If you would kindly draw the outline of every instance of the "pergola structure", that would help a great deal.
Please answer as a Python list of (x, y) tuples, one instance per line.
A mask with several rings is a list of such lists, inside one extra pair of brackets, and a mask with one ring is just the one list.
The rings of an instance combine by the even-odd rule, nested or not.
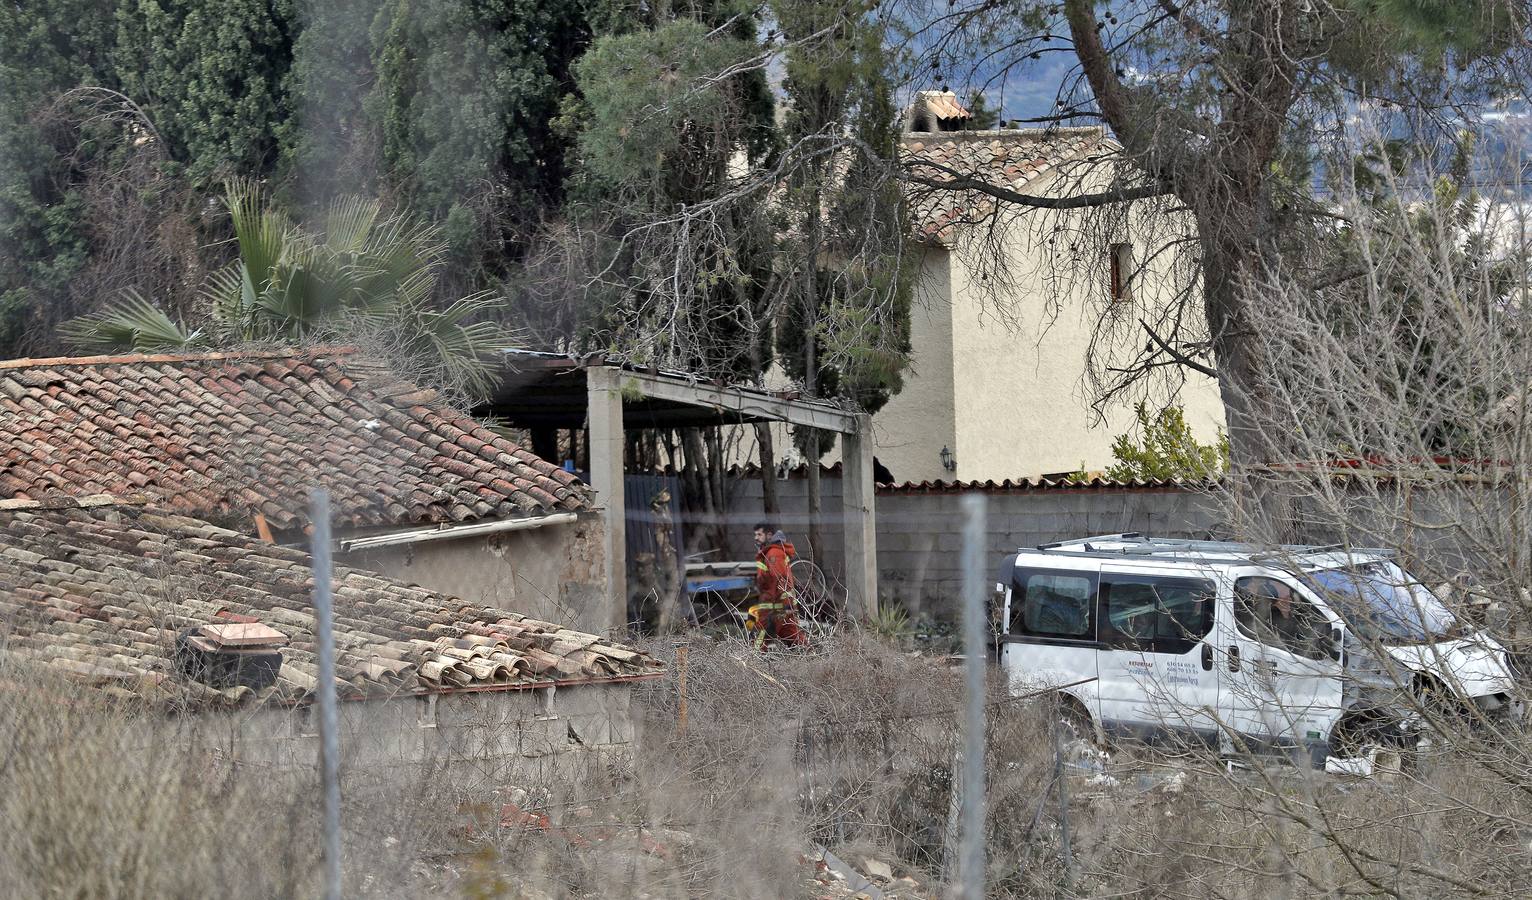
[(601, 357), (574, 358), (555, 354), (515, 350), (504, 352), (505, 367), (494, 393), (477, 411), (533, 433), (533, 450), (550, 459), (555, 430), (588, 428), (590, 481), (604, 510), (606, 574), (615, 625), (625, 624), (627, 599), (625, 545), (627, 514), (624, 487), (625, 426), (630, 423), (646, 428), (676, 428), (778, 422), (841, 434), (845, 582), (851, 614), (867, 619), (877, 612), (877, 589), (871, 416), (818, 401), (796, 399), (753, 389), (712, 384), (688, 376), (621, 364)]

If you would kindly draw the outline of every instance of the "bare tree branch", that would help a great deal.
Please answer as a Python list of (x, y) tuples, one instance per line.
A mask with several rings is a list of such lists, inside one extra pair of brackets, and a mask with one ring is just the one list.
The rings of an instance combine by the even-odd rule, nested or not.
[(1219, 377), (1216, 370), (1196, 360), (1177, 350), (1163, 338), (1145, 321), (1140, 318), (1140, 323), (1144, 330), (1159, 349), (1177, 363), (1215, 379)]

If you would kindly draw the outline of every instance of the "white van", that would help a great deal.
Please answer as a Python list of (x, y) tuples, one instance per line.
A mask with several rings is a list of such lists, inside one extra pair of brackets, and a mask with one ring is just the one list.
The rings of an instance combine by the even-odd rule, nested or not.
[(1400, 693), (1432, 691), (1437, 699), (1457, 698), (1485, 716), (1521, 715), (1507, 653), (1494, 639), (1461, 626), (1432, 593), (1396, 565), (1388, 551), (1298, 546), (1267, 548), (1225, 542), (1154, 539), (1131, 533), (1080, 539), (1021, 550), (1006, 559), (996, 586), (1003, 617), (1001, 661), (1016, 692), (1060, 687), (1068, 712), (1104, 735), (1194, 738), (1230, 753), (1240, 748), (1306, 753), (1321, 766), (1326, 755), (1374, 741), (1412, 745), (1421, 718)]

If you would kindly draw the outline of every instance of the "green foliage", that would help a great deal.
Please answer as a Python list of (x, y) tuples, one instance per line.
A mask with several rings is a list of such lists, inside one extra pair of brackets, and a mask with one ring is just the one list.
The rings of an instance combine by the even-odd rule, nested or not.
[[(0, 5), (0, 354), (52, 348), (52, 323), (96, 304), (101, 273), (130, 246), (152, 236), (134, 233), (122, 213), (125, 202), (158, 212), (172, 193), (170, 179), (183, 172), (203, 185), (234, 174), (262, 177), (271, 172), (290, 129), (287, 83), (294, 20), (290, 0), (229, 0), (216, 4), (186, 0), (63, 0), (56, 2)], [(122, 93), (143, 115), (130, 127), (96, 107), (74, 117), (61, 101), (67, 91), (84, 86)], [(161, 183), (127, 183), (128, 163), (145, 150), (151, 122)], [(153, 283), (119, 282), (110, 289), (155, 288)], [(182, 251), (182, 260), (197, 258), (196, 243)], [(197, 222), (187, 220), (178, 229), (193, 233)], [(118, 273), (149, 274), (119, 265)]]
[(902, 373), (908, 361), (912, 261), (902, 253), (907, 227), (900, 183), (891, 174), (898, 168), (899, 138), (884, 26), (874, 18), (830, 4), (800, 0), (779, 0), (772, 6), (788, 38), (823, 35), (788, 52), (784, 90), (791, 104), (785, 125), (786, 141), (811, 147), (846, 132), (855, 140), (835, 159), (824, 153), (809, 157), (792, 172), (783, 205), (791, 226), (781, 244), (801, 270), (784, 279), (790, 287), (776, 345), (784, 370), (816, 396), (847, 398), (874, 412), (902, 387)]
[(1384, 55), (1371, 60), (1393, 69), (1393, 64), (1382, 61), (1388, 56), (1395, 56), (1395, 64), (1410, 60), (1430, 66), (1440, 66), (1451, 56), (1466, 60), (1504, 51), (1517, 37), (1519, 25), (1514, 7), (1495, 0), (1354, 0), (1338, 5), (1341, 9), (1350, 11), (1362, 26), (1350, 35), (1358, 50), (1370, 43)]
[(85, 350), (99, 352), (123, 351), (152, 352), (190, 349), (204, 344), (201, 331), (190, 331), (131, 289), (125, 289), (123, 299), (116, 305), (95, 314), (65, 323), (60, 329), (62, 338)]
[(749, 42), (730, 36), (709, 37), (710, 27), (693, 19), (679, 19), (654, 28), (600, 39), (574, 68), (583, 96), (583, 119), (578, 148), (585, 170), (600, 186), (637, 183), (665, 187), (675, 177), (674, 166), (687, 163), (686, 156), (712, 149), (695, 145), (731, 131), (739, 113), (730, 95), (733, 86), (726, 80), (709, 81), (709, 77), (745, 60), (755, 49)]
[(41, 99), (79, 83), (97, 79), (113, 49), (113, 0), (62, 0), (46, 4), (0, 4), (0, 356), (14, 355), (21, 350), (33, 312), (55, 300), (87, 258), (87, 241), (79, 219), (80, 197), (57, 186), (69, 180), (69, 165), (56, 157), (34, 120)]
[(1001, 110), (990, 106), (986, 93), (976, 89), (970, 93), (967, 104), (967, 108), (972, 116), (965, 126), (969, 130), (991, 130), (1000, 127)]
[(446, 232), (455, 257), (491, 275), (503, 274), (508, 260), (494, 256), (527, 241), (533, 222), (562, 200), (569, 138), (553, 124), (572, 87), (571, 66), (591, 40), (584, 5), (574, 0), (438, 0), (387, 0), (373, 22), (372, 41), (376, 81), (365, 104), (380, 134), (386, 181), (413, 210), (447, 220)]
[(302, 27), (293, 43), (293, 61), (290, 73), (294, 138), (286, 147), (282, 167), (290, 191), (301, 203), (321, 205), (337, 195), (375, 194), (382, 165), (379, 152), (380, 130), (365, 108), (368, 92), (362, 89), (376, 81), (371, 34), (374, 22), (387, 0), (329, 0), (323, 3), (304, 4)]
[(236, 238), (239, 258), (210, 276), (202, 288), (208, 320), (206, 330), (190, 332), (136, 294), (129, 293), (121, 303), (67, 324), (64, 334), (77, 345), (95, 350), (141, 350), (200, 345), (233, 346), (248, 343), (291, 343), (318, 338), (359, 337), (382, 343), (395, 364), (436, 384), (481, 395), (491, 384), (487, 355), (509, 342), (496, 324), (474, 321), (494, 300), (484, 295), (465, 297), (440, 310), (430, 304), (434, 286), (444, 262), (443, 247), (434, 230), (401, 216), (384, 217), (377, 202), (352, 197), (338, 198), (328, 206), (317, 231), (293, 224), (250, 182), (231, 183), (226, 201)]
[(733, 199), (715, 204), (695, 230), (677, 212), (712, 203), (739, 187), (741, 175), (772, 152), (772, 104), (763, 71), (743, 64), (759, 51), (758, 11), (726, 1), (674, 10), (647, 7), (616, 15), (610, 7), (600, 17), (612, 30), (599, 36), (574, 69), (580, 98), (567, 103), (559, 125), (577, 141), (575, 174), (565, 212), (588, 243), (578, 248), (588, 267), (603, 274), (586, 298), (584, 326), (592, 339), (642, 360), (654, 361), (725, 380), (755, 380), (770, 363), (765, 291), (773, 276), (772, 256), (777, 232), (765, 191), (740, 191)]
[[(66, 333), (77, 346), (151, 348), (318, 339), (338, 332), (398, 335), (403, 355), (449, 361), (475, 357), (489, 332), (479, 317), (510, 314), (473, 287), (530, 281), (523, 255), (551, 220), (579, 238), (566, 270), (576, 278), (599, 271), (559, 338), (631, 348), (639, 355), (724, 379), (757, 379), (773, 361), (773, 326), (784, 309), (804, 310), (803, 339), (837, 393), (878, 407), (897, 386), (908, 344), (902, 257), (861, 254), (859, 241), (902, 242), (898, 190), (883, 172), (897, 152), (881, 30), (862, 7), (780, 0), (780, 10), (721, 0), (670, 7), (619, 0), (338, 0), (318, 5), (275, 0), (61, 0), (0, 7), (0, 350), (17, 348), (24, 334), (85, 313)], [(99, 277), (100, 263), (118, 252), (93, 179), (146, 146), (154, 148), (155, 187), (182, 200), (165, 234), (179, 237), (192, 264), (145, 280), (125, 266)], [(838, 179), (838, 188), (813, 199), (821, 217), (844, 224), (806, 244), (792, 237), (789, 209), (803, 213), (801, 192), (785, 202), (773, 181), (719, 205), (698, 232), (652, 226), (679, 210), (712, 203), (778, 162), (786, 141), (817, 131), (838, 140), (851, 133), (872, 156), (833, 162), (823, 151), (795, 169), (793, 191)], [(81, 84), (116, 92), (136, 120), (70, 126), (69, 144), (35, 126), (38, 111)], [(780, 19), (792, 33), (829, 35), (789, 57), (796, 125), (779, 129), (764, 56)], [(784, 256), (831, 261), (809, 305), (789, 301), (778, 263)], [(233, 191), (227, 221), (200, 196), (211, 184), (244, 179), (263, 188)], [(409, 257), (397, 267), (383, 258), (397, 250)], [(383, 218), (382, 204), (410, 215)]]
[(1137, 440), (1126, 434), (1117, 436), (1113, 444), (1113, 456), (1118, 462), (1107, 470), (1107, 478), (1121, 481), (1178, 479), (1196, 481), (1216, 478), (1228, 468), (1230, 451), (1228, 437), (1221, 433), (1214, 444), (1204, 444), (1199, 442), (1185, 421), (1183, 409), (1173, 406), (1164, 408), (1152, 416), (1145, 405), (1141, 402), (1135, 409), (1139, 432)]
[(868, 630), (890, 644), (901, 645), (908, 641), (913, 635), (914, 627), (911, 616), (902, 606), (891, 603), (884, 603), (879, 605), (877, 612), (867, 623)]
[(294, 128), (288, 86), (293, 37), (298, 25), (292, 0), (221, 0), (216, 4), (191, 0), (120, 0), (116, 16), (118, 28), (112, 70), (124, 93), (137, 99), (168, 142), (172, 158), (185, 164), (190, 175), (203, 184), (237, 176), (260, 176), (272, 171)]

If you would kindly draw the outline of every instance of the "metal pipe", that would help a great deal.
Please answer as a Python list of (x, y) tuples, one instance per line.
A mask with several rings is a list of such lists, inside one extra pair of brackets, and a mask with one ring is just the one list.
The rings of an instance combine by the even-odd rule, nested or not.
[(318, 683), (316, 688), (320, 713), (322, 795), (324, 840), (325, 900), (341, 900), (341, 852), (338, 727), (332, 597), (332, 569), (330, 535), (330, 510), (328, 492), (321, 488), (313, 491), (311, 498), (313, 593), (318, 661)]
[(1073, 885), (1074, 865), (1070, 833), (1067, 776), (1064, 769), (1062, 735), (1062, 715), (1056, 713), (1053, 725), (1054, 765), (1057, 795), (1059, 808), (1059, 819), (1061, 843), (1061, 855), (1065, 870), (1066, 884)]
[(987, 582), (984, 559), (987, 544), (986, 515), (987, 498), (982, 494), (967, 494), (962, 499), (964, 522), (962, 559), (963, 623), (966, 687), (964, 761), (962, 767), (963, 796), (960, 868), (961, 876), (961, 897), (965, 900), (981, 900), (985, 895), (985, 743), (986, 621), (984, 595)]
[(678, 702), (678, 733), (684, 737), (687, 731), (688, 719), (687, 674), (687, 666), (689, 647), (688, 643), (682, 642), (676, 647), (676, 655)]
[(339, 543), (341, 550), (347, 552), (439, 540), (449, 540), (505, 532), (534, 529), (550, 525), (571, 524), (578, 521), (578, 514), (570, 512), (562, 512), (544, 516), (424, 529), (343, 540)]

